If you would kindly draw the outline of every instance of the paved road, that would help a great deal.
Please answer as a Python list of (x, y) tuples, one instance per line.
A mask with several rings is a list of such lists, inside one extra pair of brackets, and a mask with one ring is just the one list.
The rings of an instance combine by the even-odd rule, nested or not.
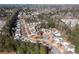
[(51, 49), (51, 51), (49, 51), (49, 54), (61, 54), (61, 53), (56, 47), (52, 46)]

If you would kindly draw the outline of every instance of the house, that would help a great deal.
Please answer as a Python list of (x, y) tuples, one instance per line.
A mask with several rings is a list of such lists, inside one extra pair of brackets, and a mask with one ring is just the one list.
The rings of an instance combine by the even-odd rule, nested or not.
[(64, 46), (66, 51), (70, 51), (74, 53), (75, 51), (75, 46), (72, 45), (66, 42), (64, 42), (63, 45)]
[(73, 27), (77, 24), (79, 24), (79, 20), (77, 19), (62, 19), (60, 20), (66, 24), (66, 25), (71, 27), (72, 28)]

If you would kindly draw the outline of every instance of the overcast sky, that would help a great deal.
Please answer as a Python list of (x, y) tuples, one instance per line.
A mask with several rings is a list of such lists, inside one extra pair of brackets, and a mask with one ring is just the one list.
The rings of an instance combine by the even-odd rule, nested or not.
[(79, 4), (79, 0), (0, 0), (0, 4)]

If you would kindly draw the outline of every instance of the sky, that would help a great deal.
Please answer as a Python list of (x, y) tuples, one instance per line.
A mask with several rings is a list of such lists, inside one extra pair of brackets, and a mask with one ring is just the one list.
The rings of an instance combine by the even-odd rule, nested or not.
[(79, 4), (79, 0), (0, 0), (0, 4)]

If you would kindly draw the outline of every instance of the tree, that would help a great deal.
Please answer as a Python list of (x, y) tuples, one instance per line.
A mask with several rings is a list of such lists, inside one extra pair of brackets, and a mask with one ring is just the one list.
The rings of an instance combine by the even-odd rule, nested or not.
[(72, 32), (71, 30), (71, 33), (69, 35), (69, 39), (68, 40), (72, 42), (73, 45), (74, 43), (75, 47), (76, 53), (79, 53), (79, 26), (78, 24)]
[(46, 54), (46, 50), (44, 45), (43, 47), (40, 43), (40, 51), (39, 49), (40, 54)]
[(49, 21), (48, 19), (48, 25), (47, 23), (48, 28), (54, 28), (55, 27), (55, 23), (50, 19)]

